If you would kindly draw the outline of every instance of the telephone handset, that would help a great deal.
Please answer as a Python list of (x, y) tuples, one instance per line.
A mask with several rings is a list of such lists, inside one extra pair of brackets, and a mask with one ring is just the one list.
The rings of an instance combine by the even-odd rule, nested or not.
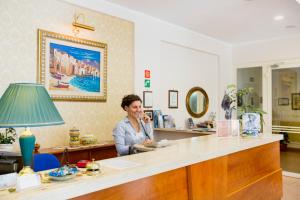
[(143, 124), (142, 119), (140, 119), (140, 123), (146, 136), (150, 141), (151, 139), (151, 138), (147, 132)]
[(194, 123), (192, 118), (188, 118), (188, 128), (191, 129), (195, 127)]

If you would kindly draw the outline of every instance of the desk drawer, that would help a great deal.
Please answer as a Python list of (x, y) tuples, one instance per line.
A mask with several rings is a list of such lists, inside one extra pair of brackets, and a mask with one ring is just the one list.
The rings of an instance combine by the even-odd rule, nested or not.
[(242, 189), (228, 196), (227, 200), (280, 200), (282, 196), (282, 175), (281, 170), (279, 170), (275, 172), (264, 177)]

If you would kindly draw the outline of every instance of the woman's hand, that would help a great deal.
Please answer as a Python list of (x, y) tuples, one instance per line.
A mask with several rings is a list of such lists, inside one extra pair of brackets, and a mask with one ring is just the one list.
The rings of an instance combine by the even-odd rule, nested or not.
[(152, 143), (153, 141), (149, 139), (146, 139), (143, 143), (143, 145)]
[(149, 116), (144, 113), (143, 112), (142, 116), (143, 114), (142, 119), (145, 123), (150, 123), (150, 121), (151, 121)]

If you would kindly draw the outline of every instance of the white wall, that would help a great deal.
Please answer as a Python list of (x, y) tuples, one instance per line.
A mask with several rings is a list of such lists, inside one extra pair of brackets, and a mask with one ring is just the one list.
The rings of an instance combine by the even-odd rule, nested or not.
[[(164, 74), (166, 69), (162, 67), (162, 63), (161, 56), (163, 51), (161, 47), (162, 41), (189, 48), (211, 55), (215, 55), (215, 59), (219, 73), (215, 74), (210, 74), (206, 77), (215, 77), (204, 82), (208, 85), (216, 85), (217, 95), (212, 96), (215, 102), (211, 110), (220, 112), (223, 118), (223, 113), (219, 105), (224, 93), (227, 84), (232, 83), (232, 69), (231, 46), (227, 44), (214, 39), (186, 29), (128, 9), (102, 0), (92, 0), (88, 1), (74, 0), (63, 0), (65, 1), (111, 15), (133, 21), (135, 25), (135, 92), (141, 96), (144, 89), (144, 69), (151, 69), (151, 89), (153, 92), (153, 97), (154, 109), (164, 108), (164, 112), (174, 114), (175, 111), (171, 111), (166, 107), (168, 96), (167, 89), (160, 86), (168, 82), (173, 89), (180, 89), (179, 104), (179, 108), (185, 108), (185, 96), (187, 88), (182, 91), (180, 83), (174, 78), (166, 80)], [(183, 58), (176, 58), (187, 63), (180, 70), (182, 79), (188, 82), (191, 80), (190, 73), (186, 73), (194, 70), (194, 65), (189, 65), (190, 61)], [(179, 125), (188, 117), (184, 114), (176, 114), (176, 121)], [(206, 69), (210, 69), (212, 66), (207, 65), (198, 68), (203, 74), (208, 73)], [(192, 80), (189, 85), (194, 85)], [(216, 67), (215, 62), (213, 68)], [(203, 82), (197, 82), (200, 84)], [(197, 85), (201, 87), (202, 85)]]
[[(205, 119), (209, 114), (209, 112), (216, 112), (218, 93), (218, 79), (217, 75), (219, 70), (218, 61), (218, 57), (215, 55), (176, 45), (170, 43), (162, 42), (161, 45), (161, 60), (158, 76), (152, 81), (156, 82), (160, 82), (160, 80), (165, 80), (160, 85), (156, 95), (157, 98), (162, 100), (155, 106), (159, 106), (164, 113), (172, 115), (176, 119), (182, 119), (176, 122), (177, 127), (185, 127), (184, 119), (191, 117), (187, 111), (185, 106), (185, 98), (188, 92), (192, 87), (201, 86), (207, 93), (209, 97), (209, 106), (208, 111), (204, 117)], [(175, 89), (179, 91), (179, 105), (178, 109), (168, 109), (168, 90)]]
[(287, 60), (300, 59), (300, 35), (296, 35), (298, 36), (294, 36), (263, 41), (260, 41), (235, 45), (232, 48), (232, 57), (234, 67), (245, 66), (252, 66), (258, 64)]

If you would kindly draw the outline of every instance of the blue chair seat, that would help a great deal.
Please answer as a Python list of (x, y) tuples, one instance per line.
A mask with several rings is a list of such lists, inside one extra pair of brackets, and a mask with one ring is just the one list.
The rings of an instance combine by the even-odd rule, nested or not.
[(34, 157), (34, 166), (33, 168), (35, 172), (51, 169), (60, 167), (61, 165), (59, 161), (54, 155), (50, 154), (35, 154)]

